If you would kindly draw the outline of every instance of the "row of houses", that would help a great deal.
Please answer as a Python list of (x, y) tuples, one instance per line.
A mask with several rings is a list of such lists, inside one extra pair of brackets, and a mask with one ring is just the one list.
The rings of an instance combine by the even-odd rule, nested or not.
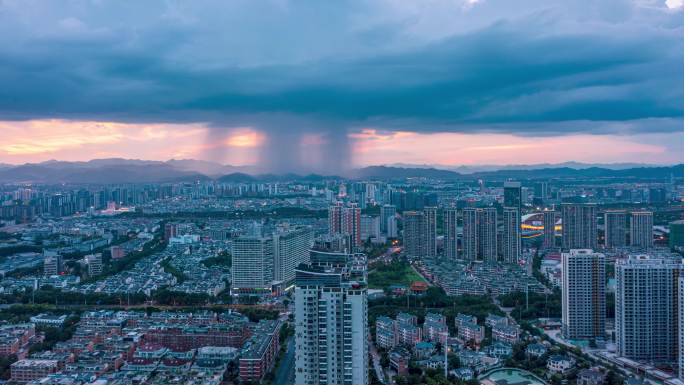
[(72, 382), (76, 385), (102, 380), (104, 384), (117, 383), (113, 379), (140, 376), (146, 378), (160, 374), (170, 379), (183, 377), (208, 379), (205, 383), (220, 382), (232, 361), (238, 378), (243, 381), (260, 381), (273, 369), (279, 349), (281, 321), (275, 320), (263, 320), (257, 323), (251, 322), (241, 314), (233, 312), (219, 314), (205, 311), (190, 313), (159, 312), (150, 314), (135, 312), (96, 311), (83, 313), (74, 333), (69, 340), (56, 343), (51, 350), (30, 354), (11, 365), (11, 381), (21, 385), (37, 381), (44, 385), (54, 380)]

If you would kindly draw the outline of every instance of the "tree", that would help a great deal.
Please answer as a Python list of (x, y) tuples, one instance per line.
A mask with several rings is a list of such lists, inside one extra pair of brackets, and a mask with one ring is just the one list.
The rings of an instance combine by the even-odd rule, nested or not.
[(286, 341), (289, 336), (294, 335), (294, 328), (287, 323), (284, 323), (281, 328), (280, 330), (279, 337), (279, 341), (281, 345), (281, 346), (285, 344)]
[(203, 260), (201, 262), (205, 267), (220, 266), (231, 267), (232, 263), (232, 258), (231, 254), (225, 251), (218, 253), (215, 257), (211, 257)]
[(0, 357), (0, 380), (8, 380), (10, 377), (10, 365), (17, 361), (17, 359), (16, 355), (11, 355), (9, 356)]
[(156, 291), (153, 295), (153, 298), (156, 303), (164, 305), (181, 306), (186, 306), (205, 305), (210, 301), (210, 296), (205, 293), (189, 293), (173, 291), (165, 289)]
[(242, 314), (248, 317), (251, 322), (257, 322), (262, 319), (266, 319), (273, 320), (277, 319), (279, 315), (279, 311), (267, 309), (255, 307), (247, 307), (240, 310)]
[(606, 385), (619, 385), (623, 384), (624, 380), (622, 376), (618, 374), (614, 368), (612, 368), (607, 372), (606, 379)]
[(450, 353), (447, 356), (448, 366), (449, 364), (449, 369), (456, 369), (461, 367), (460, 361), (459, 357), (456, 354)]
[(78, 323), (80, 320), (80, 316), (76, 315), (72, 315), (67, 319), (62, 327), (57, 327), (41, 326), (37, 327), (37, 331), (43, 332), (45, 337), (43, 342), (31, 346), (29, 350), (30, 353), (51, 350), (57, 342), (61, 342), (69, 340), (76, 331)]
[[(561, 317), (561, 312), (562, 304), (560, 290), (555, 290), (551, 295), (545, 294), (531, 293), (526, 297), (525, 292), (515, 292), (497, 297), (504, 307), (515, 307), (511, 313), (517, 320), (528, 320), (532, 319), (553, 317), (557, 318)], [(529, 308), (527, 305), (529, 299)]]

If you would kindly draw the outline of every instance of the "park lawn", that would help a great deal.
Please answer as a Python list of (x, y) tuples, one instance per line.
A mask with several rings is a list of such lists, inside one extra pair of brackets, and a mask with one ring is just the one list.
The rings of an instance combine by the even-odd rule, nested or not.
[(392, 285), (403, 285), (408, 288), (412, 282), (419, 281), (424, 282), (425, 280), (411, 268), (410, 264), (403, 262), (394, 262), (391, 264), (379, 267), (372, 271), (368, 275), (368, 286), (372, 289), (384, 289), (388, 288)]

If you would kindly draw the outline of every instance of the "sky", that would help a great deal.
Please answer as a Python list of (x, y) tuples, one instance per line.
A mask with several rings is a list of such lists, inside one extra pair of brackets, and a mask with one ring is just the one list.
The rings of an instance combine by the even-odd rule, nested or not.
[(255, 165), (266, 171), (338, 171), (365, 165), (398, 163), (448, 165), (557, 163), (562, 162), (671, 164), (684, 162), (684, 0), (379, 0), (301, 1), (279, 0), (219, 0), (126, 2), (102, 0), (0, 0), (0, 162), (16, 164), (52, 160), (84, 160), (115, 157), (156, 160), (191, 158), (236, 165)]

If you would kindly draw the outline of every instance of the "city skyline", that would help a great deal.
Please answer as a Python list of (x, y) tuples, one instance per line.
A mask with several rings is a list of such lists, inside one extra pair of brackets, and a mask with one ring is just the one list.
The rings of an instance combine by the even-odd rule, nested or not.
[[(233, 174), (213, 178), (169, 169), (198, 162), (160, 163), (109, 159), (86, 164), (62, 163), (2, 168), (0, 186), (0, 291), (2, 324), (0, 330), (0, 377), (15, 385), (86, 385), (95, 381), (107, 385), (130, 385), (129, 378), (147, 378), (146, 383), (205, 384), (270, 382), (276, 384), (389, 384), (388, 377), (400, 384), (426, 383), (461, 384), (465, 378), (487, 385), (498, 376), (536, 375), (552, 384), (586, 385), (617, 384), (643, 385), (640, 380), (662, 379), (665, 385), (680, 385), (684, 360), (683, 317), (684, 188), (682, 166), (618, 170), (586, 169), (509, 170), (468, 174), (442, 170), (379, 168), (387, 177), (379, 178), (360, 170), (358, 178), (290, 174), (270, 177)], [(15, 182), (49, 173), (42, 183)], [(164, 181), (148, 179), (156, 172)]]
[(139, 2), (108, 0), (0, 0), (0, 385), (684, 385), (684, 0), (230, 0), (150, 0)]
[(353, 167), (397, 163), (453, 165), (559, 163), (563, 162), (672, 164), (684, 162), (682, 73), (679, 68), (684, 50), (679, 30), (684, 13), (681, 1), (610, 1), (581, 6), (572, 2), (528, 0), (518, 5), (496, 0), (441, 0), (422, 6), (393, 1), (380, 2), (352, 1), (335, 4), (279, 1), (221, 4), (150, 3), (135, 9), (113, 2), (29, 4), (6, 1), (0, 5), (0, 75), (5, 88), (0, 94), (0, 162), (15, 164), (51, 160), (79, 161), (114, 157), (156, 160), (190, 158), (237, 165), (259, 165), (270, 171), (339, 171)]

